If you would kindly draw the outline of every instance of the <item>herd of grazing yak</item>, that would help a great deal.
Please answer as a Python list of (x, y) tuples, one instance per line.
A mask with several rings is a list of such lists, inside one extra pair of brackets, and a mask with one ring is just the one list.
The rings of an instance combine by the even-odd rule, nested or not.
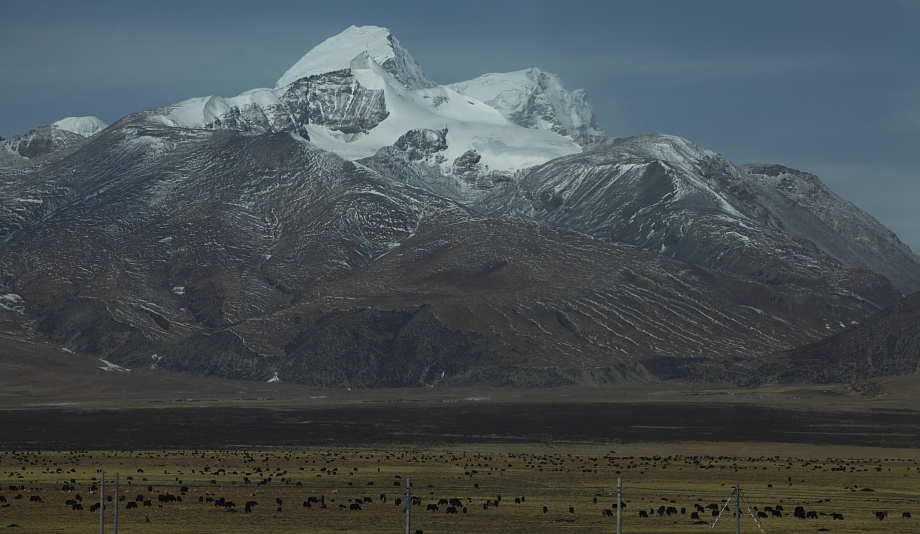
[[(408, 498), (414, 532), (503, 532), (512, 523), (518, 533), (580, 527), (611, 529), (615, 526), (617, 478), (623, 480), (623, 529), (645, 532), (702, 531), (717, 523), (713, 531), (733, 531), (734, 485), (740, 482), (742, 520), (767, 532), (796, 528), (789, 521), (811, 521), (820, 531), (865, 532), (882, 520), (888, 533), (916, 532), (920, 526), (911, 521), (911, 510), (920, 505), (917, 461), (902, 459), (868, 459), (740, 458), (697, 456), (622, 457), (613, 453), (560, 453), (558, 447), (551, 452), (387, 451), (356, 450), (340, 451), (302, 450), (1, 452), (0, 461), (0, 528), (14, 525), (47, 532), (65, 532), (75, 524), (98, 525), (100, 508), (112, 522), (117, 509), (120, 523), (132, 532), (197, 531), (244, 532), (255, 525), (269, 526), (275, 532), (308, 532), (334, 528), (367, 532), (403, 531), (409, 478), (412, 482)], [(119, 473), (118, 494), (114, 485), (115, 473)]]

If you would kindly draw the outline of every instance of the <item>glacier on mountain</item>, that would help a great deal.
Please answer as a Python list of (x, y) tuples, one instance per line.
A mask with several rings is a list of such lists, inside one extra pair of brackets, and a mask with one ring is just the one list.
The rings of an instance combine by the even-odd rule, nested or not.
[(568, 91), (564, 88), (556, 75), (534, 68), (514, 72), (487, 74), (469, 81), (455, 83), (448, 86), (459, 93), (479, 100), (496, 109), (510, 121), (522, 127), (549, 130), (565, 136), (604, 136), (604, 132), (598, 124), (582, 90)]
[(68, 117), (52, 123), (52, 126), (62, 130), (71, 132), (79, 135), (85, 138), (94, 135), (109, 126), (98, 118), (94, 116), (86, 116), (84, 117)]
[(162, 112), (155, 117), (165, 125), (189, 128), (221, 128), (262, 133), (286, 129), (292, 123), (282, 109), (283, 105), (274, 93), (267, 89), (254, 89), (232, 98), (213, 96), (192, 98), (178, 103), (158, 108)]
[[(215, 96), (194, 98), (144, 112), (147, 118), (169, 126), (211, 129), (227, 129), (255, 133), (286, 131), (300, 135), (321, 148), (352, 160), (371, 157), (412, 130), (446, 131), (446, 147), (431, 164), (433, 173), (450, 177), (458, 166), (466, 168), (470, 158), (476, 159), (478, 173), (510, 173), (582, 150), (569, 136), (602, 134), (581, 91), (567, 92), (555, 76), (536, 69), (479, 78), (466, 85), (439, 86), (429, 79), (411, 55), (387, 29), (374, 26), (352, 27), (318, 45), (281, 76), (272, 89), (255, 89), (231, 98)], [(490, 92), (505, 96), (485, 104), (476, 94), (490, 95), (489, 79), (500, 85)], [(513, 102), (508, 87), (518, 87), (518, 105)], [(453, 87), (464, 89), (470, 94), (464, 94)]]

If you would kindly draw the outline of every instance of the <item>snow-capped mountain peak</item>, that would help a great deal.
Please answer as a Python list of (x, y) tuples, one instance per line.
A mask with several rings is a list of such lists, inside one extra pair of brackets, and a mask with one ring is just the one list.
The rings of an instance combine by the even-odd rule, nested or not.
[(513, 72), (486, 74), (469, 81), (455, 83), (448, 86), (459, 93), (479, 100), (496, 109), (512, 122), (526, 128), (550, 130), (562, 135), (574, 136), (591, 135), (604, 135), (582, 90), (569, 91), (565, 89), (557, 76), (537, 68), (531, 68)]
[(579, 147), (569, 139), (550, 132), (523, 128), (510, 122), (497, 110), (475, 99), (460, 94), (444, 86), (414, 89), (407, 87), (369, 52), (361, 52), (349, 64), (350, 76), (365, 90), (378, 93), (381, 98), (377, 100), (370, 96), (354, 107), (366, 109), (382, 105), (378, 115), (383, 119), (376, 124), (354, 132), (319, 122), (312, 122), (304, 127), (311, 141), (322, 148), (339, 154), (349, 159), (359, 159), (372, 156), (380, 149), (395, 143), (408, 132), (415, 130), (447, 131), (447, 148), (442, 151), (439, 165), (448, 173), (457, 159), (471, 151), (476, 151), (478, 160), (490, 171), (509, 172), (539, 164), (553, 158), (579, 151)]
[(85, 117), (69, 117), (34, 129), (25, 135), (0, 142), (0, 167), (12, 164), (22, 160), (48, 154), (55, 151), (80, 142), (105, 129), (108, 125), (96, 117), (91, 116)]
[[(493, 103), (485, 102), (476, 94), (489, 94), (489, 80), (473, 83), (478, 93), (464, 94), (450, 86), (440, 86), (431, 81), (405, 48), (387, 29), (375, 26), (351, 27), (313, 48), (280, 78), (272, 89), (255, 89), (231, 98), (216, 96), (197, 97), (137, 114), (142, 119), (172, 127), (234, 130), (253, 135), (288, 131), (322, 149), (369, 166), (409, 165), (402, 175), (413, 184), (465, 202), (487, 194), (497, 184), (506, 184), (514, 173), (583, 150), (572, 137), (603, 134), (581, 92), (567, 92), (555, 76), (535, 68), (491, 78), (499, 86), (491, 89)], [(408, 161), (400, 145), (421, 149)], [(432, 146), (415, 147), (414, 142), (424, 140), (432, 141)]]
[(59, 129), (75, 133), (85, 138), (93, 135), (105, 129), (108, 125), (98, 118), (94, 116), (88, 116), (84, 117), (68, 117), (52, 123), (52, 126)]
[(382, 149), (393, 145), (409, 132), (444, 132), (444, 146), (426, 162), (425, 174), (453, 175), (463, 171), (467, 183), (497, 173), (507, 174), (582, 150), (565, 132), (551, 126), (560, 123), (572, 128), (582, 116), (593, 118), (586, 103), (564, 90), (554, 76), (535, 69), (525, 70), (537, 81), (529, 84), (554, 97), (540, 100), (548, 106), (538, 127), (515, 123), (500, 109), (431, 81), (408, 52), (387, 29), (374, 26), (359, 27), (353, 26), (315, 47), (282, 76), (273, 89), (253, 90), (231, 99), (215, 96), (195, 98), (146, 112), (147, 118), (170, 126), (211, 129), (230, 129), (254, 133), (285, 131), (296, 133), (321, 148), (353, 160), (372, 157)]
[(414, 59), (388, 29), (376, 26), (352, 26), (342, 32), (328, 39), (311, 50), (284, 74), (275, 85), (275, 88), (281, 88), (303, 78), (339, 71), (350, 68), (351, 62), (361, 54), (365, 54), (379, 64), (403, 85), (410, 89), (430, 88), (437, 86), (425, 74)]

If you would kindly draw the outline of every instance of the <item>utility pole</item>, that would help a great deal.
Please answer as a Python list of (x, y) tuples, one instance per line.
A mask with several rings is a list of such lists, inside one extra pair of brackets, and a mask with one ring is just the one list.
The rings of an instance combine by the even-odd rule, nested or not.
[(99, 510), (100, 514), (99, 529), (100, 534), (104, 534), (104, 479), (104, 471), (101, 471), (101, 476), (99, 492), (100, 490), (100, 505)]
[(113, 502), (114, 506), (114, 511), (113, 526), (114, 534), (118, 534), (118, 501), (119, 479), (119, 474), (117, 471), (115, 475), (114, 494)]
[(410, 529), (411, 521), (410, 517), (411, 513), (411, 508), (410, 504), (411, 500), (411, 481), (407, 477), (406, 482), (406, 491), (405, 504), (406, 522), (405, 533), (410, 534)]
[(740, 484), (736, 484), (735, 491), (735, 517), (736, 521), (735, 532), (736, 534), (740, 534), (740, 519), (741, 515), (740, 508)]
[(616, 534), (622, 534), (622, 478), (618, 476), (617, 485), (617, 509), (616, 530)]

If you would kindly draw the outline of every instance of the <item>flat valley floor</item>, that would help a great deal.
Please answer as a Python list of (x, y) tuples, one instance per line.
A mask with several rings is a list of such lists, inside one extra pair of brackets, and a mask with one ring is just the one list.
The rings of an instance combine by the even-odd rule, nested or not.
[[(101, 373), (52, 378), (62, 370), (48, 369), (43, 376), (5, 373), (0, 379), (0, 532), (99, 532), (99, 485), (105, 472), (105, 497), (114, 496), (113, 477), (119, 476), (118, 531), (141, 533), (254, 533), (406, 532), (405, 484), (412, 481), (411, 531), (473, 533), (616, 532), (616, 480), (623, 484), (623, 532), (734, 532), (734, 486), (742, 487), (741, 532), (911, 533), (920, 531), (920, 417), (913, 377), (877, 381), (868, 388), (844, 386), (736, 390), (675, 384), (636, 388), (563, 388), (552, 390), (449, 390), (433, 388), (387, 391), (320, 390), (289, 385), (196, 380), (167, 374)], [(106, 532), (114, 532), (115, 503), (108, 502), (103, 516)]]
[[(671, 533), (682, 532), (735, 532), (733, 486), (741, 485), (741, 532), (917, 533), (920, 516), (920, 488), (917, 461), (901, 457), (905, 450), (885, 450), (889, 458), (849, 457), (848, 452), (869, 453), (866, 449), (835, 448), (833, 457), (817, 457), (831, 449), (803, 447), (800, 455), (712, 456), (706, 453), (707, 445), (653, 444), (608, 447), (586, 444), (545, 445), (462, 445), (435, 447), (248, 448), (215, 450), (55, 451), (1, 452), (0, 529), (11, 532), (98, 533), (100, 511), (90, 508), (101, 500), (99, 487), (105, 471), (105, 530), (113, 533), (117, 499), (119, 532), (146, 533), (321, 533), (344, 532), (384, 533), (405, 532), (406, 483), (411, 481), (411, 531), (473, 533), (616, 532), (616, 479), (623, 479), (623, 532)], [(116, 472), (119, 479), (118, 498), (114, 498)]]

